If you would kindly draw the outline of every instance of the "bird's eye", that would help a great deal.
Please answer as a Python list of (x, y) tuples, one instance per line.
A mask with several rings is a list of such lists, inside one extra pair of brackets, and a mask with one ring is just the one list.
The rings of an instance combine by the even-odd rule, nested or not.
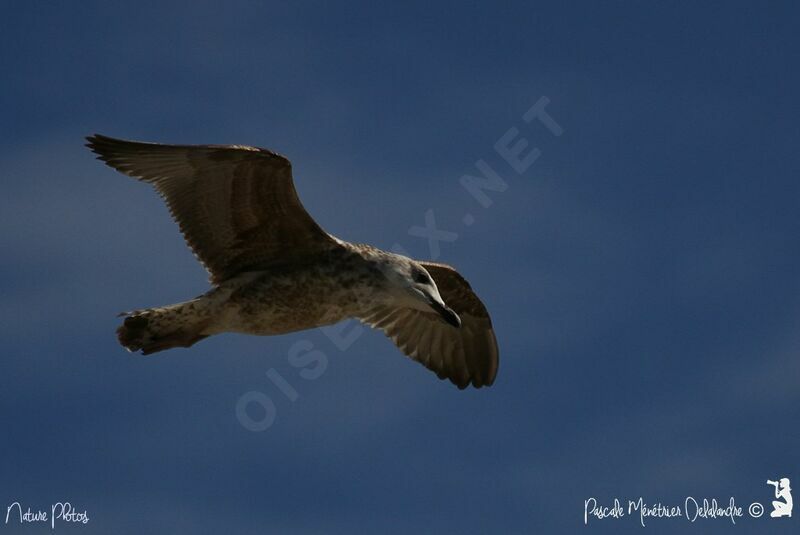
[(416, 283), (425, 284), (430, 284), (431, 280), (428, 274), (423, 271), (419, 270), (414, 270), (412, 274), (412, 278)]

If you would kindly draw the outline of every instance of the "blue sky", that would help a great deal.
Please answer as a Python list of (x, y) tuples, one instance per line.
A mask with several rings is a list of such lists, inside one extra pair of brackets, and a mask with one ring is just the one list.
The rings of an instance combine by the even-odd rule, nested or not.
[[(787, 4), (514, 3), (293, 4), (235, 2), (153, 2), (11, 3), (1, 21), (0, 170), (5, 192), (0, 201), (0, 335), (4, 365), (0, 379), (0, 504), (45, 509), (65, 499), (89, 513), (90, 524), (56, 528), (81, 533), (289, 533), (598, 533), (779, 533), (796, 531), (797, 519), (749, 518), (747, 504), (772, 501), (766, 478), (791, 477), (800, 489), (800, 221), (797, 12)], [(438, 228), (459, 234), (437, 258), (460, 268), (492, 312), (501, 351), (500, 373), (492, 389), (459, 391), (405, 358), (380, 333), (365, 331), (344, 352), (320, 330), (269, 338), (224, 335), (150, 358), (128, 355), (114, 340), (118, 311), (180, 301), (206, 291), (206, 279), (155, 193), (101, 165), (82, 147), (83, 136), (96, 132), (133, 139), (183, 143), (240, 143), (265, 146), (291, 157), (301, 200), (323, 227), (341, 238), (389, 248), (398, 243), (416, 258), (432, 256), (426, 240), (408, 233), (433, 209)], [(744, 505), (739, 521), (654, 519), (643, 529), (631, 518), (583, 523), (584, 500), (639, 499), (681, 504), (688, 495)], [(494, 151), (495, 142), (512, 127), (542, 154), (528, 170), (519, 175)], [(275, 422), (264, 432), (247, 431), (236, 416), (237, 399), (257, 391), (275, 403)], [(484, 208), (459, 185), (482, 159), (509, 184)], [(299, 341), (325, 353), (328, 368), (314, 381), (302, 377), (286, 356)], [(563, 135), (521, 117), (542, 96)], [(0, 533), (45, 533), (47, 527), (9, 522)], [(281, 376), (297, 394), (292, 402), (266, 374)]]

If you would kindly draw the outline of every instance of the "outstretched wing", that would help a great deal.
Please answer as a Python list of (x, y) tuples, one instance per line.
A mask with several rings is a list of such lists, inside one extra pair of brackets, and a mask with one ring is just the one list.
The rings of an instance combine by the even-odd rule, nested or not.
[(461, 328), (456, 328), (445, 322), (438, 314), (424, 312), (408, 308), (380, 308), (361, 320), (369, 325), (384, 331), (403, 353), (435, 372), (440, 379), (447, 379), (462, 389), (471, 384), (476, 388), (492, 385), (497, 374), (499, 359), (498, 347), (488, 312), (467, 281), (451, 266), (427, 262), (419, 262), (433, 278), (446, 305), (453, 309), (461, 318)]
[(153, 185), (168, 206), (190, 247), (209, 272), (213, 283), (219, 283), (241, 272), (265, 268), (277, 263), (285, 263), (338, 245), (334, 239), (319, 227), (303, 207), (294, 188), (290, 160), (269, 150), (246, 146), (200, 145), (172, 145), (126, 141), (99, 135), (87, 137), (89, 147), (103, 161), (120, 172)]

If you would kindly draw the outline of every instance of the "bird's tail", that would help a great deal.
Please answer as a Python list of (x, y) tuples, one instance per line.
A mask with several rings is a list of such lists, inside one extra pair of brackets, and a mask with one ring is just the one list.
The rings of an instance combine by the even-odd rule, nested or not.
[(137, 310), (120, 314), (125, 317), (123, 324), (117, 329), (118, 340), (128, 351), (135, 352), (141, 350), (142, 354), (146, 355), (174, 347), (188, 347), (208, 336), (202, 332), (209, 324), (211, 320), (207, 304), (203, 302), (202, 297), (194, 300), (169, 306)]

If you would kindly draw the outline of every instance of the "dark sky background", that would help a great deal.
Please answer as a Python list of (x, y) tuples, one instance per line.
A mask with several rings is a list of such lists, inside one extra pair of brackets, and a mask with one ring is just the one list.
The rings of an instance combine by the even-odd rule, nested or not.
[[(765, 480), (789, 476), (800, 490), (800, 279), (798, 11), (785, 4), (521, 2), (502, 5), (428, 2), (271, 5), (263, 2), (86, 2), (10, 2), (0, 21), (0, 178), (0, 352), (0, 512), (16, 500), (36, 511), (66, 499), (90, 515), (89, 525), (56, 527), (67, 533), (571, 533), (797, 533), (799, 519), (750, 518), (746, 507), (773, 499)], [(118, 311), (183, 301), (207, 290), (206, 274), (187, 249), (161, 201), (149, 188), (103, 167), (83, 146), (83, 136), (96, 132), (133, 139), (182, 143), (240, 143), (268, 147), (292, 158), (297, 189), (310, 213), (333, 235), (386, 248), (400, 243), (414, 257), (431, 258), (428, 241), (408, 233), (432, 209), (438, 228), (459, 234), (457, 240), (441, 243), (439, 260), (453, 264), (469, 279), (492, 313), (501, 351), (500, 373), (492, 389), (460, 391), (403, 356), (381, 333), (365, 330), (344, 352), (320, 330), (270, 338), (224, 335), (150, 358), (127, 354), (114, 339)], [(728, 520), (652, 519), (644, 529), (631, 517), (583, 523), (584, 499), (639, 498), (651, 503), (682, 504), (685, 497), (735, 499), (745, 515), (733, 527)], [(509, 184), (484, 208), (458, 184), (482, 158)], [(494, 150), (495, 142), (512, 127), (542, 154), (527, 171), (518, 175)], [(275, 422), (264, 432), (247, 431), (236, 414), (236, 403), (246, 392), (260, 392), (275, 404)], [(323, 375), (306, 380), (286, 357), (294, 343), (308, 341), (327, 358)], [(551, 100), (546, 109), (564, 130), (560, 137), (521, 116), (543, 96)], [(0, 533), (47, 533), (45, 525), (20, 525), (12, 520)], [(267, 374), (271, 369), (297, 393), (292, 402)]]

